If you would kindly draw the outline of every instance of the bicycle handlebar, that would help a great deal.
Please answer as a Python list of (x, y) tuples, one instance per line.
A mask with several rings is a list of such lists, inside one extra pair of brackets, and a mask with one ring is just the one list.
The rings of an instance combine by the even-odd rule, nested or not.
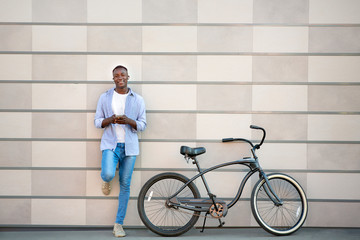
[(251, 129), (262, 130), (263, 134), (263, 136), (260, 142), (260, 143), (255, 145), (256, 149), (260, 149), (260, 147), (263, 143), (265, 139), (266, 135), (266, 132), (264, 128), (258, 126), (252, 125), (250, 125), (250, 127)]
[(222, 139), (222, 142), (226, 142), (239, 141), (243, 141), (248, 143), (255, 149), (260, 149), (260, 147), (263, 143), (265, 139), (266, 135), (266, 132), (264, 128), (254, 125), (250, 125), (251, 130), (252, 129), (261, 130), (263, 131), (263, 136), (259, 144), (254, 145), (251, 141), (246, 139), (240, 138), (226, 138)]
[(222, 139), (222, 142), (228, 142), (237, 141), (241, 141), (249, 143), (252, 147), (254, 147), (253, 143), (249, 140), (241, 138), (226, 138)]

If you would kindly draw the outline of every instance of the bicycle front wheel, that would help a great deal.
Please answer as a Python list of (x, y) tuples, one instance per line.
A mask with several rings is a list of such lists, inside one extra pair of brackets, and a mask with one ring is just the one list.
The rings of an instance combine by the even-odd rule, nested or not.
[[(166, 200), (180, 189), (189, 179), (182, 175), (175, 173), (164, 173), (155, 176), (146, 182), (139, 194), (138, 201), (138, 210), (140, 218), (146, 227), (155, 233), (164, 236), (178, 236), (190, 230), (196, 223), (199, 217), (200, 212), (183, 209), (176, 207), (170, 207), (166, 204)], [(200, 194), (196, 186), (192, 182), (176, 196), (179, 198), (200, 198)]]
[(270, 184), (276, 194), (283, 202), (281, 206), (276, 206), (266, 193), (265, 188), (268, 188), (265, 179), (260, 179), (255, 186), (252, 192), (251, 201), (252, 212), (259, 225), (267, 231), (275, 235), (288, 235), (298, 230), (303, 224), (307, 216), (308, 205), (306, 196), (301, 186), (292, 178), (284, 174), (270, 174), (268, 177)]

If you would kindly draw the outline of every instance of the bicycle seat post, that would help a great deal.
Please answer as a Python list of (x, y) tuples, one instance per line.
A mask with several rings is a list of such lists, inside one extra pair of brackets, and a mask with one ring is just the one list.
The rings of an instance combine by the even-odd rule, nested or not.
[[(209, 196), (213, 202), (215, 206), (215, 208), (217, 208), (216, 206), (214, 196), (215, 198), (217, 197), (213, 194), (211, 192), (204, 175), (201, 175), (201, 178), (203, 182), (207, 192)], [(201, 173), (201, 170), (198, 162), (195, 156), (193, 159), (193, 164), (195, 164), (197, 168), (199, 173)]]

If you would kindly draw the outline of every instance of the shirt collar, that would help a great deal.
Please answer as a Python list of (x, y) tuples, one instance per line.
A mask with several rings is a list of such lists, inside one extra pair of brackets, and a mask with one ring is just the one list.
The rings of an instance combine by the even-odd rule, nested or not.
[[(129, 90), (128, 94), (132, 96), (134, 96), (134, 93), (130, 87), (128, 87)], [(115, 91), (115, 88), (111, 89), (114, 90), (111, 92)]]

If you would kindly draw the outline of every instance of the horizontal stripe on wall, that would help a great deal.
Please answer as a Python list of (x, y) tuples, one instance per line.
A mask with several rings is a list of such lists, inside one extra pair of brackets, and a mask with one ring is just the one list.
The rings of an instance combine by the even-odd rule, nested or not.
[[(153, 85), (157, 84), (162, 85), (162, 84), (171, 85), (291, 85), (310, 86), (314, 85), (325, 86), (331, 85), (336, 86), (359, 86), (360, 82), (299, 82), (237, 82), (231, 81), (233, 82), (211, 81), (204, 81), (197, 81), (129, 81), (128, 84), (131, 85), (149, 85), (149, 84)], [(63, 81), (55, 80), (0, 80), (0, 84), (46, 84), (82, 84), (91, 85), (102, 84), (100, 85), (109, 84), (113, 84), (113, 82), (106, 80), (102, 81), (84, 80), (77, 81), (61, 80)]]
[(56, 51), (0, 51), (0, 54), (12, 54), (47, 55), (179, 55), (177, 56), (186, 55), (200, 55), (198, 56), (205, 55), (210, 55), (223, 56), (221, 55), (230, 56), (360, 56), (360, 53), (336, 52), (325, 53), (321, 52), (288, 53), (270, 52), (97, 52), (85, 51), (87, 52), (79, 51), (75, 52), (65, 51), (60, 52)]
[[(0, 167), (0, 171), (3, 170), (32, 170), (53, 171), (51, 170), (58, 171), (69, 171), (67, 170), (74, 171), (98, 171), (102, 168), (88, 167)], [(356, 174), (360, 173), (360, 170), (323, 170), (301, 169), (262, 169), (268, 173), (280, 173), (278, 172), (285, 173), (343, 173)], [(160, 170), (163, 172), (197, 172), (197, 168), (188, 169), (190, 168), (161, 168)], [(212, 172), (248, 172), (248, 169), (217, 169)], [(147, 171), (158, 171), (160, 168), (134, 168), (134, 171), (138, 171), (142, 172)], [(206, 169), (201, 169), (204, 170)]]
[[(58, 141), (91, 142), (100, 142), (100, 139), (95, 139), (73, 138), (0, 138), (0, 141)], [(265, 140), (264, 143), (292, 143), (297, 144), (295, 143), (314, 144), (360, 144), (360, 141), (330, 141), (298, 140)], [(220, 143), (223, 142), (219, 139), (183, 139), (140, 139), (139, 142), (181, 142), (204, 143)], [(257, 139), (256, 140), (248, 139), (254, 143), (257, 143), (261, 140)]]
[(0, 22), (0, 25), (22, 25), (45, 26), (227, 26), (225, 27), (234, 26), (240, 27), (245, 26), (260, 26), (279, 27), (283, 26), (284, 27), (360, 27), (360, 24), (342, 23), (340, 24), (332, 23), (334, 24), (318, 24), (296, 23), (109, 23), (88, 23), (66, 22)]
[[(336, 111), (221, 111), (213, 110), (215, 111), (209, 110), (147, 110), (147, 113), (151, 114), (152, 113), (164, 113), (171, 114), (171, 113), (175, 114), (179, 113), (200, 114), (298, 114), (317, 115), (321, 114), (330, 115), (359, 115), (360, 112), (340, 111), (342, 112)], [(95, 113), (95, 110), (78, 110), (58, 109), (54, 110), (34, 109), (0, 109), (0, 112), (20, 112), (43, 113)]]
[[(31, 195), (33, 196), (0, 196), (0, 199), (86, 199), (94, 199), (109, 200), (113, 200), (118, 199), (118, 197), (106, 196), (98, 196), (100, 197), (94, 196), (96, 197), (88, 196), (37, 196)], [(360, 200), (352, 199), (308, 199), (308, 202), (332, 202), (351, 203), (360, 203)], [(240, 198), (239, 201), (250, 201), (250, 198)], [(220, 198), (227, 201), (230, 201), (234, 198)], [(130, 200), (136, 200), (139, 198), (135, 197), (130, 197)]]

